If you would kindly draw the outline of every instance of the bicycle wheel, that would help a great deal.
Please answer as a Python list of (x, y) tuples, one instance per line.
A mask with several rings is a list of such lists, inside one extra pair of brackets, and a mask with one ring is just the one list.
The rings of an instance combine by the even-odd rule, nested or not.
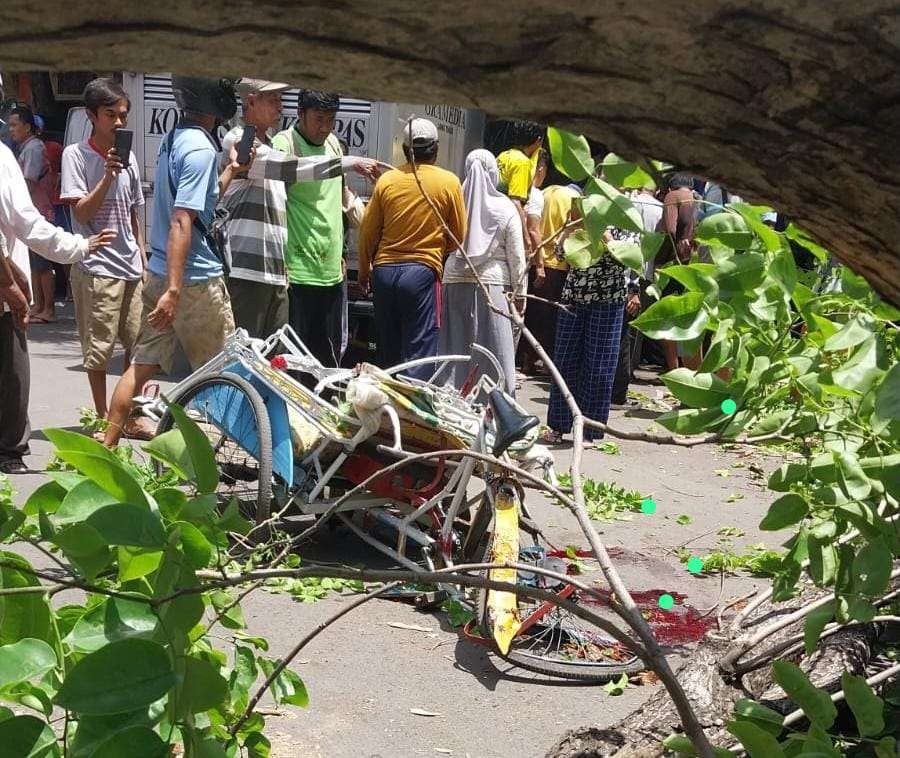
[[(219, 486), (217, 492), (224, 503), (236, 498), (242, 511), (261, 523), (269, 518), (272, 493), (272, 443), (269, 419), (263, 399), (248, 381), (232, 373), (198, 378), (170, 401), (182, 406), (206, 434), (212, 446), (219, 473)], [(174, 420), (168, 410), (159, 421), (158, 435), (174, 427)]]
[[(519, 668), (546, 675), (585, 682), (602, 683), (646, 669), (642, 661), (588, 622), (564, 608), (520, 595), (517, 600), (517, 612), (521, 626), (505, 655), (495, 645), (492, 652)], [(545, 548), (537, 544), (529, 532), (520, 529), (519, 563), (531, 563), (564, 574), (571, 570), (565, 558), (554, 553), (548, 554)], [(574, 587), (519, 570), (516, 584), (550, 590), (577, 604), (583, 604), (595, 613), (603, 611), (599, 603), (585, 601)], [(488, 615), (488, 592), (480, 589), (477, 599), (476, 615), (481, 635), (487, 639), (494, 639)], [(494, 551), (490, 538), (482, 560), (490, 560)], [(583, 563), (579, 558), (572, 562)]]

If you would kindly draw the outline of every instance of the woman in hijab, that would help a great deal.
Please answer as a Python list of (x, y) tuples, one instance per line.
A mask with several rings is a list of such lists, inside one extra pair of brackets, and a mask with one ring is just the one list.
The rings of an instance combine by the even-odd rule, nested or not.
[[(443, 315), (440, 339), (440, 354), (470, 354), (472, 344), (476, 343), (490, 350), (497, 358), (503, 370), (505, 381), (504, 389), (511, 395), (515, 390), (515, 350), (512, 324), (509, 318), (501, 314), (509, 312), (510, 303), (508, 293), (524, 297), (526, 263), (523, 233), (518, 211), (511, 200), (497, 189), (499, 173), (496, 159), (488, 150), (478, 149), (468, 154), (466, 161), (466, 175), (462, 187), (469, 224), (464, 241), (465, 255), (459, 250), (449, 256), (444, 268), (443, 281)], [(464, 363), (452, 367), (449, 381), (459, 389), (467, 380), (470, 371)], [(490, 301), (501, 313), (493, 312), (477, 279), (484, 284), (490, 295)], [(495, 372), (491, 367), (480, 362), (480, 369), (492, 376)], [(470, 269), (466, 256), (470, 260), (477, 274)]]

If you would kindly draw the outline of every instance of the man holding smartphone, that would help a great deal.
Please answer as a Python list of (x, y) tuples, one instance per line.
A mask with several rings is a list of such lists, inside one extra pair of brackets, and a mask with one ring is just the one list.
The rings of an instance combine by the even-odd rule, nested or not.
[(126, 126), (131, 103), (123, 88), (112, 79), (99, 78), (89, 82), (84, 91), (84, 103), (93, 128), (90, 139), (64, 148), (60, 198), (71, 205), (73, 231), (88, 236), (106, 228), (114, 228), (118, 233), (112, 242), (72, 268), (71, 283), (84, 362), (96, 411), (100, 419), (107, 416), (106, 373), (117, 339), (125, 349), (125, 368), (129, 363), (140, 325), (142, 277), (146, 263), (142, 226), (139, 210), (144, 204), (139, 168), (132, 152), (121, 156), (116, 149), (118, 131)]
[[(285, 213), (286, 191), (284, 182), (265, 178), (255, 179), (238, 177), (233, 179), (223, 194), (220, 204), (228, 210), (227, 236), (231, 258), (231, 269), (227, 283), (236, 327), (245, 328), (252, 337), (265, 338), (288, 322), (288, 293), (284, 257), (287, 226)], [(234, 87), (242, 100), (242, 122), (224, 136), (219, 171), (227, 171), (232, 159), (232, 152), (253, 129), (256, 133), (249, 147), (255, 147), (257, 159), (262, 159), (272, 150), (268, 132), (278, 124), (282, 111), (282, 93), (290, 87), (286, 84), (255, 79), (242, 78)]]

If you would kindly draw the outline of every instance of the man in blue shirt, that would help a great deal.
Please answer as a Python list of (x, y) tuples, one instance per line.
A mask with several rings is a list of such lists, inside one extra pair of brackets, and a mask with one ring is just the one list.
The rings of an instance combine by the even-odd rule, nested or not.
[(118, 383), (110, 405), (105, 443), (114, 446), (122, 434), (139, 439), (152, 438), (153, 426), (146, 417), (129, 417), (133, 395), (160, 369), (170, 372), (177, 339), (195, 370), (221, 351), (226, 336), (235, 330), (222, 262), (208, 240), (218, 196), (225, 189), (236, 171), (248, 169), (231, 161), (220, 177), (217, 173), (217, 143), (212, 133), (218, 122), (229, 120), (237, 109), (232, 81), (174, 76), (172, 82), (174, 96), (183, 116), (178, 125), (161, 142), (155, 177), (154, 206), (150, 238), (151, 253), (143, 293), (143, 317), (132, 363)]

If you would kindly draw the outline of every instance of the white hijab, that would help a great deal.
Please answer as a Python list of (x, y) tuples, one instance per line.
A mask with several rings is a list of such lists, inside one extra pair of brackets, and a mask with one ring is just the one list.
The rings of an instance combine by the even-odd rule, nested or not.
[(498, 190), (499, 171), (496, 159), (487, 149), (475, 149), (468, 154), (465, 165), (465, 179), (462, 185), (463, 194), (468, 218), (467, 230), (464, 241), (464, 247), (468, 256), (473, 262), (484, 258), (501, 229), (516, 211), (509, 198)]

